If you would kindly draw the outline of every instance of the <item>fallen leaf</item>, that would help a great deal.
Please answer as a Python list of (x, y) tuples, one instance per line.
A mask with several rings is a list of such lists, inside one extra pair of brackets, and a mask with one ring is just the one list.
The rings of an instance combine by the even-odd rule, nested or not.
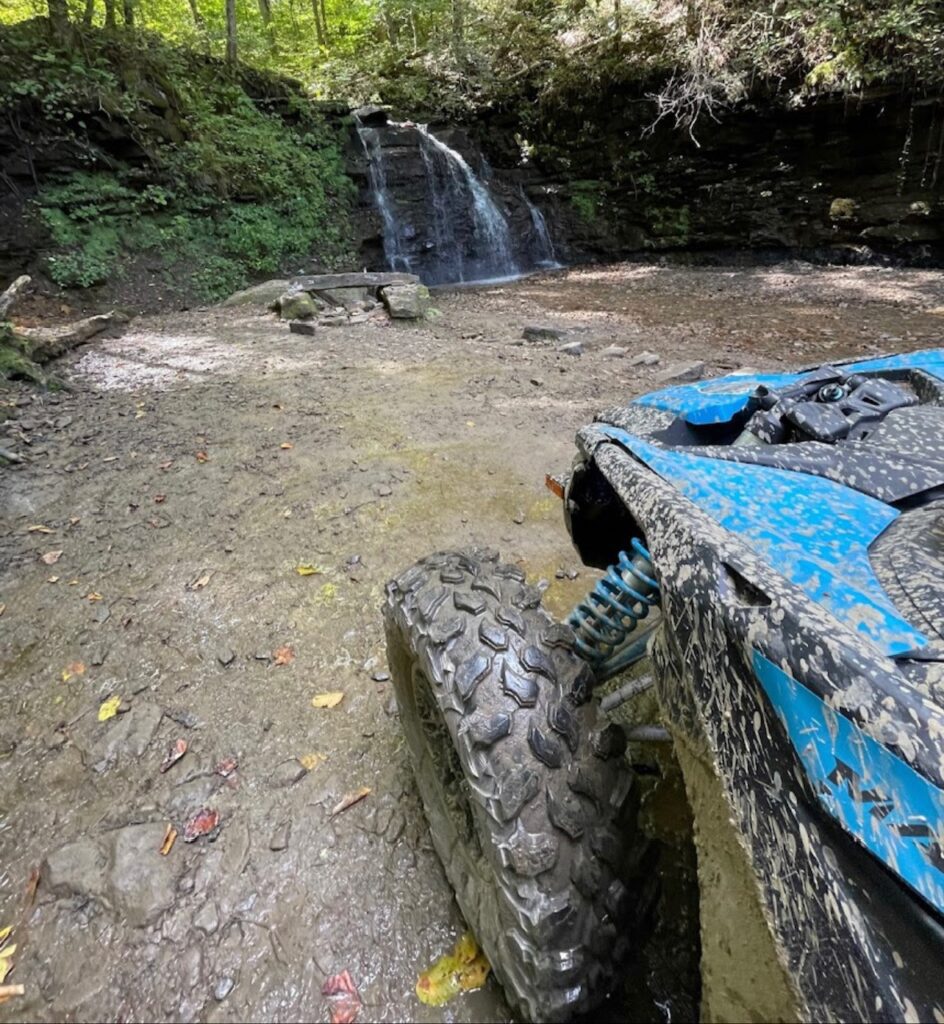
[(195, 591), (201, 589), (207, 586), (213, 574), (209, 572), (189, 582), (187, 590)]
[(196, 461), (202, 463), (206, 463), (209, 459), (207, 452), (203, 451), (198, 451), (195, 455)]
[(119, 456), (109, 456), (111, 457), (106, 457), (101, 460), (105, 463), (110, 463), (118, 460)]
[[(3, 945), (0, 949), (0, 984), (2, 984), (12, 967), (11, 959), (16, 952), (17, 946), (14, 942), (13, 944)], [(2, 942), (6, 943), (12, 929), (9, 925), (4, 931), (5, 936)]]
[(426, 1005), (441, 1006), (460, 992), (482, 988), (490, 970), (490, 966), (471, 933), (466, 933), (459, 940), (451, 953), (443, 955), (428, 969), (420, 974), (415, 989), (418, 999)]
[(80, 581), (77, 579), (73, 579), (69, 580), (67, 585), (71, 586), (75, 586), (79, 584)]
[(355, 984), (348, 970), (344, 970), (339, 974), (328, 977), (322, 987), (322, 994), (328, 999), (330, 1010), (330, 1024), (354, 1024), (362, 1004)]
[(215, 767), (215, 773), (223, 778), (227, 778), (235, 772), (238, 766), (238, 762), (236, 758), (231, 756), (224, 759)]
[(135, 414), (135, 419), (143, 418), (146, 414), (143, 409), (138, 409)]
[(309, 772), (315, 769), (317, 766), (326, 761), (326, 755), (319, 753), (311, 753), (299, 757), (298, 760), (303, 767)]
[(159, 852), (161, 856), (167, 856), (170, 852), (176, 840), (178, 833), (172, 824), (168, 824), (165, 833)]
[(307, 563), (296, 565), (295, 569), (296, 573), (301, 576), (309, 576), (319, 574), (323, 574), (324, 570), (316, 565)]
[(47, 583), (53, 584), (57, 583), (61, 578), (57, 575), (53, 575), (47, 578)]
[(1, 617), (4, 613), (6, 609), (6, 604), (4, 603), (0, 603), (0, 615)]
[(35, 866), (31, 871), (25, 889), (26, 907), (32, 906), (41, 876), (41, 869)]
[(157, 504), (162, 504), (166, 499), (166, 494), (156, 494), (154, 497), (154, 502)]
[(284, 450), (288, 450), (293, 449), (294, 445), (290, 442), (283, 442), (279, 447)]
[(4, 985), (0, 986), (0, 1004), (4, 1003), (13, 997), (25, 995), (25, 986), (22, 984), (12, 984), (10, 985)]
[(86, 671), (86, 667), (84, 663), (80, 661), (76, 661), (67, 665), (62, 672), (62, 678), (63, 682), (68, 682), (71, 678), (83, 675)]
[(0, 930), (0, 947), (6, 941), (12, 932), (13, 927), (12, 925), (8, 925), (1, 929)]
[(52, 551), (45, 553), (41, 556), (41, 561), (47, 565), (52, 565), (58, 562), (63, 553), (63, 550), (59, 550), (55, 551)]
[(99, 602), (103, 600), (103, 596), (99, 593), (93, 591), (85, 595), (85, 597), (90, 603)]
[(371, 787), (362, 786), (362, 787), (345, 795), (332, 809), (329, 816), (332, 817), (346, 810), (362, 800), (372, 792)]
[(291, 646), (285, 645), (276, 649), (273, 653), (274, 664), (277, 666), (283, 666), (291, 663), (295, 657), (295, 652)]
[(182, 738), (176, 740), (169, 749), (167, 754), (162, 761), (159, 769), (162, 774), (167, 771), (185, 755), (188, 749), (188, 744), (187, 740)]
[(205, 807), (195, 813), (186, 824), (183, 836), (185, 842), (190, 843), (204, 836), (209, 835), (215, 831), (219, 824), (219, 815), (216, 810)]
[(166, 471), (170, 469), (174, 465), (174, 460), (168, 460), (159, 464), (159, 470)]
[(116, 695), (103, 702), (100, 706), (98, 713), (98, 722), (104, 722), (116, 716), (121, 703), (121, 697)]
[(54, 529), (42, 524), (35, 524), (27, 527), (27, 532), (35, 533), (50, 534), (54, 532)]
[(70, 517), (69, 521), (70, 525), (75, 526), (81, 521), (81, 517)]
[(342, 691), (319, 693), (313, 697), (311, 703), (314, 708), (333, 708), (340, 704), (345, 695)]

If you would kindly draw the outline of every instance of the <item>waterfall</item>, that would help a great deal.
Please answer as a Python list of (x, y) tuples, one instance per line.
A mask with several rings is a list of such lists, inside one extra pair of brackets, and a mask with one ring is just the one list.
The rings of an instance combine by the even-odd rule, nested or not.
[(384, 262), (389, 269), (417, 273), (426, 284), (473, 282), (513, 278), (537, 267), (559, 267), (544, 217), (520, 187), (509, 195), (509, 183), (495, 180), (483, 156), (478, 174), (466, 158), (423, 125), (388, 121), (376, 126), (356, 118), (356, 127), (366, 159), (371, 200), (381, 219)]
[(411, 272), (411, 261), (408, 254), (404, 251), (401, 233), (393, 208), (388, 188), (380, 138), (378, 129), (364, 126), (355, 116), (357, 133), (362, 143), (367, 161), (371, 195), (382, 219), (384, 256), (390, 270)]
[[(484, 277), (510, 277), (519, 274), (519, 269), (513, 255), (510, 231), (506, 218), (495, 202), (489, 190), (472, 169), (462, 155), (439, 139), (424, 125), (417, 125), (424, 161), (431, 170), (437, 156), (445, 163), (453, 197), (464, 192), (470, 198), (478, 270)], [(448, 221), (442, 195), (437, 195), (436, 183), (443, 179), (433, 172), (429, 177), (436, 216)], [(450, 240), (455, 246), (455, 252), (458, 259), (459, 281), (467, 280), (463, 273), (461, 249), (454, 238)]]
[(522, 198), (528, 209), (537, 242), (536, 260), (537, 266), (550, 269), (561, 268), (560, 264), (556, 257), (556, 251), (547, 226), (546, 220), (542, 212), (530, 199), (522, 187), (521, 192)]

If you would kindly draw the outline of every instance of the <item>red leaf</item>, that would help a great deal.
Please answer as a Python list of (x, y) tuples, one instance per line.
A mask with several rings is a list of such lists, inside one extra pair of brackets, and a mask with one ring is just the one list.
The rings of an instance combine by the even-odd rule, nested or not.
[(236, 770), (238, 766), (238, 760), (234, 757), (227, 757), (218, 764), (215, 769), (216, 774), (226, 778), (233, 774)]
[(219, 825), (219, 815), (216, 810), (204, 807), (195, 814), (186, 824), (183, 835), (184, 841), (188, 843), (193, 842), (199, 838), (213, 833)]
[(175, 741), (160, 765), (160, 772), (164, 773), (185, 755), (188, 749), (188, 744), (187, 740), (182, 738)]
[(330, 1018), (331, 1024), (354, 1024), (362, 1005), (356, 986), (348, 970), (344, 970), (340, 973), (327, 978), (322, 987), (322, 994), (327, 997), (330, 1007)]

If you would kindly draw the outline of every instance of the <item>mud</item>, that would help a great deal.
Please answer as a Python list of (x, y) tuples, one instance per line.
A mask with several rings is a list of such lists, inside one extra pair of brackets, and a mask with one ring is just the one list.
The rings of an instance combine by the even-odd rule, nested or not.
[[(4, 386), (5, 446), (27, 456), (25, 465), (0, 469), (0, 676), (0, 809), (0, 925), (16, 925), (15, 968), (8, 980), (26, 985), (26, 997), (0, 1007), (0, 1019), (326, 1020), (320, 988), (327, 975), (350, 969), (372, 1020), (504, 1020), (508, 1012), (494, 984), (437, 1010), (419, 1005), (413, 991), (417, 974), (452, 945), (463, 927), (431, 845), (414, 791), (386, 674), (378, 608), (384, 580), (427, 550), (489, 543), (547, 585), (547, 605), (563, 615), (594, 579), (577, 561), (543, 477), (570, 465), (573, 433), (598, 409), (650, 388), (670, 364), (700, 360), (711, 374), (740, 367), (771, 368), (940, 343), (944, 320), (944, 281), (934, 272), (850, 268), (827, 270), (797, 264), (749, 271), (626, 266), (549, 275), (485, 289), (435, 293), (436, 316), (419, 326), (378, 321), (296, 337), (267, 313), (216, 309), (141, 319), (121, 338), (94, 343), (57, 365), (67, 389), (50, 393)], [(218, 833), (158, 854), (167, 823), (179, 828), (203, 805), (220, 812)], [(522, 343), (522, 327), (537, 323), (561, 328), (584, 348), (578, 358), (558, 351), (556, 343)], [(158, 770), (169, 746), (183, 737), (190, 750), (164, 774)], [(311, 696), (336, 689), (346, 696), (334, 709), (314, 709)], [(366, 785), (372, 793), (346, 811), (330, 813), (344, 795)], [(99, 723), (99, 704), (114, 694), (123, 698), (119, 716)], [(630, 365), (642, 349), (660, 354), (656, 366)], [(296, 760), (314, 752), (326, 758), (307, 772)], [(239, 767), (226, 779), (214, 770), (227, 757)], [(602, 354), (612, 344), (628, 349), (624, 358)], [(28, 881), (36, 867), (42, 870), (34, 898)], [(62, 550), (51, 566), (39, 556)]]

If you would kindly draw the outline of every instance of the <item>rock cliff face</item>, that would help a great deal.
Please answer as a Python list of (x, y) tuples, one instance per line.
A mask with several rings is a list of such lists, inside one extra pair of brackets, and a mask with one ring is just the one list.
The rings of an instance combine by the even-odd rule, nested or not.
[[(895, 94), (854, 99), (822, 98), (791, 110), (775, 102), (749, 104), (698, 126), (697, 142), (664, 124), (651, 133), (652, 105), (642, 98), (616, 101), (597, 123), (554, 121), (557, 127), (530, 141), (537, 156), (523, 161), (521, 137), (514, 122), (496, 117), (461, 129), (436, 126), (435, 135), (459, 153), (484, 181), (507, 220), (518, 270), (551, 258), (571, 261), (673, 251), (752, 251), (756, 255), (795, 254), (815, 259), (850, 261), (890, 258), (921, 264), (944, 261), (944, 98)], [(375, 122), (373, 130), (386, 165), (386, 189), (402, 227), (399, 256), (427, 281), (458, 280), (440, 229), (443, 212), (431, 198), (429, 161), (424, 159), (422, 134), (412, 127)], [(385, 264), (384, 224), (369, 190), (368, 164), (362, 147), (351, 168), (361, 184), (365, 228), (362, 250), (368, 266)], [(458, 205), (447, 211), (460, 246), (469, 246), (474, 227)], [(553, 256), (540, 236), (544, 220), (553, 241)]]

